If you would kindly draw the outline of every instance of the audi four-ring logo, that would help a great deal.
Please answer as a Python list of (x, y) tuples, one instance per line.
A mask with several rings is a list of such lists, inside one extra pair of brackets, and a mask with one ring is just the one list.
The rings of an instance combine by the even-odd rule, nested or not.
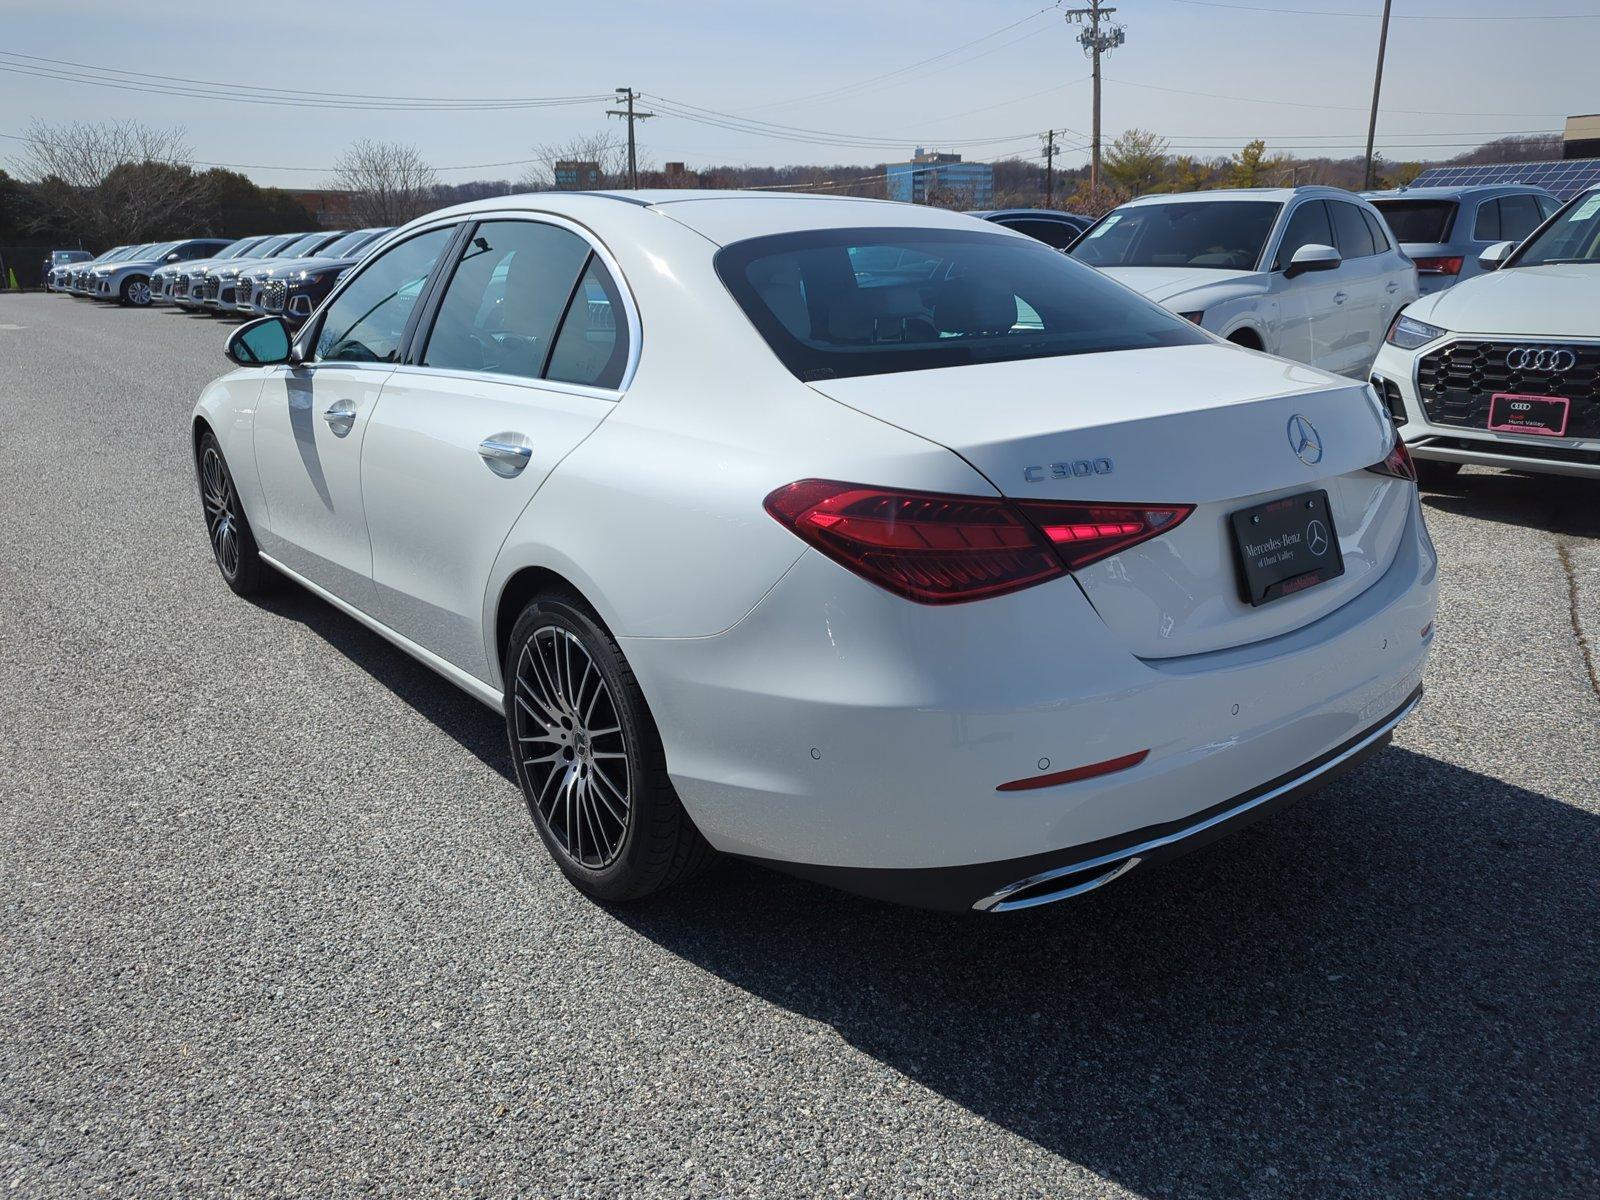
[(1560, 372), (1572, 369), (1577, 362), (1575, 353), (1571, 349), (1555, 348), (1517, 347), (1508, 352), (1504, 364), (1512, 370), (1535, 370), (1551, 372)]

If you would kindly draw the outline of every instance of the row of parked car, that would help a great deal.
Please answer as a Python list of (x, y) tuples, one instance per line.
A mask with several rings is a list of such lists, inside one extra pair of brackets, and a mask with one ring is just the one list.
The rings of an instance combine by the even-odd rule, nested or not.
[(337, 230), (254, 236), (237, 239), (197, 238), (116, 247), (93, 259), (53, 264), (46, 279), (49, 290), (137, 307), (169, 303), (189, 311), (281, 316), (296, 323), (308, 316), (342, 276), (390, 231), (386, 227), (351, 231)]

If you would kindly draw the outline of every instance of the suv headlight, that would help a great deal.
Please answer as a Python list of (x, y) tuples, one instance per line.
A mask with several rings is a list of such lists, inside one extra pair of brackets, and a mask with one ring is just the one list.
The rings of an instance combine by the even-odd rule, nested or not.
[(1419, 348), (1445, 335), (1447, 330), (1418, 320), (1402, 313), (1397, 316), (1391, 325), (1385, 340), (1390, 344), (1402, 349), (1410, 350)]

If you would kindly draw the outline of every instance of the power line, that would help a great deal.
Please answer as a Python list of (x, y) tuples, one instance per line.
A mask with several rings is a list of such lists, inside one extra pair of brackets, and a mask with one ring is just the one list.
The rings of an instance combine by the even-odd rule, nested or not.
[(748, 133), (797, 141), (807, 141), (830, 146), (850, 146), (868, 149), (893, 148), (917, 142), (934, 142), (947, 147), (987, 145), (1033, 137), (1033, 132), (973, 138), (935, 139), (922, 135), (876, 135), (847, 133), (769, 122), (690, 104), (653, 93), (641, 93), (663, 110), (662, 114)]
[[(1115, 80), (1108, 77), (1108, 81), (1127, 86), (1176, 94), (1232, 101), (1268, 104), (1279, 107), (1292, 107), (1331, 111), (1349, 111), (1365, 113), (1369, 110), (1364, 106), (1353, 106), (1309, 103), (1263, 97), (1251, 97), (1227, 95), (1174, 88), (1125, 80)], [(1539, 118), (1565, 115), (1558, 112), (1483, 112), (1465, 113), (1457, 111), (1391, 109), (1385, 110), (1392, 114), (1433, 116), (1486, 118), (1503, 117)]]
[(77, 71), (10, 61), (3, 57), (10, 52), (0, 51), (0, 72), (130, 92), (276, 107), (364, 111), (429, 111), (462, 112), (490, 110), (515, 110), (588, 104), (609, 98), (603, 94), (567, 97), (553, 97), (504, 102), (428, 103), (407, 104), (379, 101), (320, 99), (290, 96), (249, 96), (214, 89), (231, 85), (202, 85), (145, 83), (132, 78), (103, 77), (89, 72), (105, 72), (100, 67)]
[(855, 82), (785, 100), (754, 106), (750, 111), (762, 111), (773, 108), (787, 107), (820, 99), (833, 97), (858, 90), (880, 81), (897, 78), (920, 67), (948, 58), (956, 53), (1032, 21), (1060, 6), (1058, 1), (1020, 19), (943, 52), (896, 69)]
[[(1381, 13), (1261, 6), (1224, 2), (1224, 0), (1169, 0), (1169, 2), (1201, 7), (1225, 9), (1255, 13), (1282, 15), (1302, 15), (1373, 19), (1380, 17)], [(1450, 14), (1393, 14), (1393, 20), (1498, 22), (1507, 21), (1600, 19), (1600, 12), (1589, 13), (1492, 15)]]

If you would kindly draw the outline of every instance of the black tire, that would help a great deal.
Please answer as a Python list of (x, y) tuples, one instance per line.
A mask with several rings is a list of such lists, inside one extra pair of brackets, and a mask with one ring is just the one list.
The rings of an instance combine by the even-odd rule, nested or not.
[(203, 434), (197, 447), (196, 466), (206, 530), (217, 566), (228, 586), (239, 596), (258, 594), (269, 582), (270, 574), (260, 558), (258, 548), (218, 441), (209, 430)]
[(1455, 481), (1462, 469), (1463, 464), (1456, 462), (1414, 459), (1419, 485), (1432, 488), (1444, 487)]
[(151, 304), (149, 282), (147, 277), (133, 276), (123, 282), (118, 293), (118, 303), (124, 306), (147, 307)]
[(507, 734), (515, 767), (535, 827), (560, 869), (579, 890), (598, 900), (615, 903), (641, 899), (689, 878), (714, 856), (671, 787), (659, 734), (634, 674), (610, 633), (573, 597), (553, 592), (538, 596), (518, 615), (505, 654)]

